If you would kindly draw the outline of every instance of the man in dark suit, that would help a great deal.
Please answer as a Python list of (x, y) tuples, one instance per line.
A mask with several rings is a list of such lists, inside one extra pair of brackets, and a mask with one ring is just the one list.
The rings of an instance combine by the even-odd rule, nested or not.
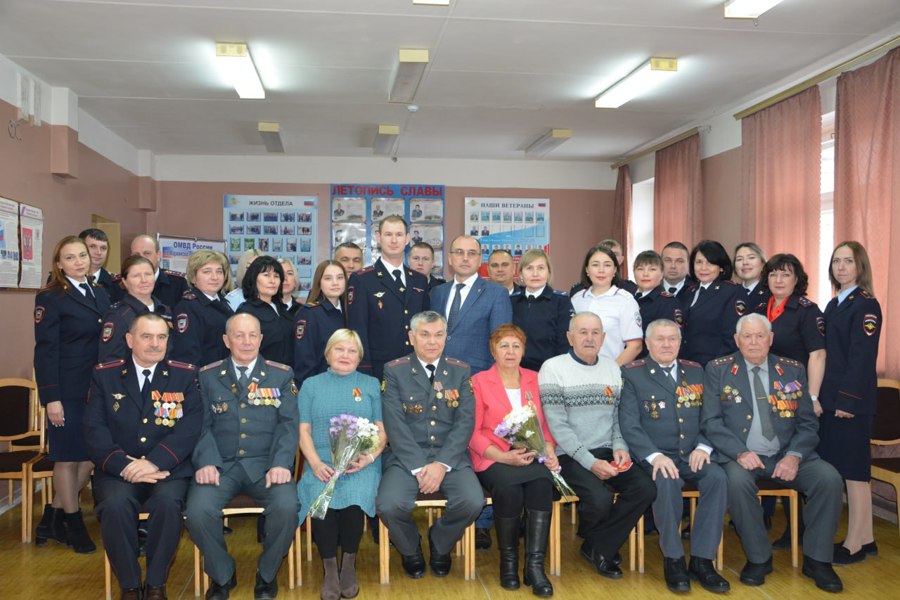
[[(193, 472), (191, 455), (200, 433), (202, 413), (194, 366), (169, 360), (162, 363), (166, 352), (169, 327), (161, 317), (153, 313), (146, 313), (133, 319), (126, 338), (130, 352), (126, 358), (98, 365), (95, 369), (84, 421), (86, 451), (94, 464), (93, 491), (105, 549), (122, 590), (122, 600), (165, 600), (167, 574), (179, 544), (185, 495)], [(147, 558), (146, 588), (141, 589), (141, 571), (139, 563), (138, 513), (148, 511), (146, 552)]]
[(113, 275), (105, 269), (109, 248), (109, 242), (107, 234), (102, 230), (95, 228), (89, 228), (82, 231), (79, 236), (87, 245), (91, 260), (90, 272), (94, 278), (94, 282), (104, 288), (108, 295), (111, 304), (119, 301), (124, 296), (124, 291), (120, 284), (121, 279), (120, 275)]
[(451, 281), (437, 287), (431, 292), (431, 306), (447, 318), (447, 328), (446, 355), (453, 357), (465, 357), (470, 366), (473, 375), (490, 367), (494, 363), (489, 348), (489, 336), (500, 324), (512, 322), (512, 310), (508, 291), (494, 282), (484, 280), (477, 275), (481, 260), (481, 247), (479, 241), (469, 236), (459, 236), (451, 243), (450, 264), (455, 276)]
[(772, 549), (764, 526), (762, 508), (757, 499), (757, 479), (773, 480), (779, 485), (796, 489), (806, 495), (803, 574), (814, 579), (819, 588), (832, 592), (842, 591), (842, 583), (832, 567), (834, 537), (842, 508), (842, 480), (836, 470), (816, 454), (818, 424), (807, 390), (806, 372), (800, 362), (768, 354), (773, 338), (768, 318), (752, 313), (738, 320), (735, 339), (739, 352), (710, 361), (705, 371), (705, 401), (702, 408), (704, 434), (716, 451), (716, 458), (722, 465), (728, 477), (730, 510), (747, 558), (739, 579), (747, 585), (762, 585), (772, 569)]
[(694, 281), (689, 275), (689, 249), (682, 243), (675, 240), (665, 245), (661, 253), (664, 274), (662, 284), (663, 288), (683, 303), (687, 295), (687, 290)]
[[(659, 543), (664, 559), (664, 573), (667, 586), (674, 592), (690, 592), (690, 576), (695, 577), (706, 590), (717, 593), (729, 592), (730, 584), (717, 573), (712, 563), (721, 537), (727, 502), (727, 478), (719, 465), (711, 462), (712, 447), (700, 432), (701, 425), (700, 414), (703, 401), (703, 369), (699, 364), (684, 360), (676, 360), (681, 342), (681, 327), (673, 320), (659, 319), (648, 324), (645, 341), (650, 356), (622, 367), (623, 387), (619, 407), (619, 419), (621, 433), (637, 463), (651, 472), (658, 494), (652, 506), (655, 523), (660, 535)], [(685, 480), (695, 483), (701, 492), (691, 543), (690, 567), (685, 565), (683, 545), (679, 531), (682, 515), (682, 490)]]
[(425, 572), (425, 562), (416, 525), (411, 515), (417, 495), (443, 492), (448, 498), (447, 509), (429, 530), (430, 566), (434, 576), (445, 577), (451, 569), (451, 550), (480, 512), (484, 502), (482, 488), (473, 471), (467, 446), (474, 430), (475, 408), (468, 364), (444, 355), (446, 325), (443, 316), (433, 311), (426, 311), (413, 316), (409, 336), (414, 352), (385, 365), (382, 397), (384, 424), (390, 443), (383, 455), (383, 474), (376, 500), (376, 510), (389, 529), (391, 540), (402, 556), (403, 569), (410, 578), (421, 578)]
[(259, 321), (253, 315), (242, 313), (232, 316), (226, 323), (225, 343), (231, 354), (229, 358), (205, 366), (200, 373), (200, 386), (204, 412), (202, 433), (193, 455), (193, 461), (197, 470), (187, 498), (186, 523), (193, 539), (205, 558), (205, 570), (212, 580), (206, 600), (227, 600), (230, 590), (237, 586), (235, 562), (227, 551), (222, 528), (222, 508), (239, 494), (248, 494), (265, 510), (263, 551), (258, 561), (254, 594), (255, 600), (270, 600), (277, 596), (277, 572), (292, 542), (298, 519), (299, 502), (292, 476), (292, 468), (299, 441), (299, 412), (292, 368), (263, 358), (259, 353), (261, 337)]
[(408, 225), (402, 217), (393, 215), (383, 218), (375, 235), (381, 251), (381, 257), (371, 266), (351, 275), (348, 284), (348, 326), (359, 334), (363, 345), (363, 361), (359, 369), (380, 379), (386, 362), (408, 354), (411, 348), (408, 336), (410, 319), (415, 314), (429, 308), (428, 285), (424, 277), (403, 264), (405, 250), (409, 242)]
[(435, 287), (447, 282), (443, 279), (432, 274), (435, 261), (434, 248), (426, 242), (413, 243), (408, 256), (408, 262), (411, 269), (426, 277), (429, 287), (429, 291)]
[(176, 306), (185, 292), (189, 290), (189, 286), (183, 274), (173, 271), (159, 268), (162, 255), (158, 239), (146, 234), (140, 234), (131, 243), (131, 253), (143, 256), (152, 262), (155, 273), (155, 284), (153, 292), (153, 296), (166, 306), (172, 308)]

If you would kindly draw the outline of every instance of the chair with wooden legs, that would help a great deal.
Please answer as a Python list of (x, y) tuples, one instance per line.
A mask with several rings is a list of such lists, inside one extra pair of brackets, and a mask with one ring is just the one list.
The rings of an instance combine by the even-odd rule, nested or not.
[[(690, 515), (689, 521), (692, 532), (693, 531), (695, 516), (698, 500), (700, 496), (700, 491), (693, 482), (685, 482), (682, 492), (682, 498), (689, 499)], [(721, 571), (724, 566), (724, 528), (717, 551), (715, 563), (715, 567)]]
[(28, 480), (29, 464), (43, 457), (43, 429), (34, 417), (37, 395), (35, 381), (19, 378), (0, 378), (0, 409), (4, 417), (0, 421), (0, 446), (8, 446), (7, 451), (0, 452), (0, 479), (8, 480), (8, 504), (13, 504), (14, 481), (19, 480), (21, 492), (21, 539), (23, 543), (30, 541), (30, 514), (32, 510)]
[(790, 499), (790, 510), (789, 521), (791, 536), (791, 555), (792, 567), (799, 567), (799, 505), (800, 497), (798, 492), (795, 489), (779, 487), (777, 483), (767, 480), (757, 480), (759, 490), (757, 496), (761, 499), (766, 496), (779, 497), (786, 497)]
[[(105, 600), (112, 600), (112, 572), (109, 557), (104, 548), (103, 557), (104, 555), (105, 569)], [(149, 517), (149, 512), (141, 512), (138, 516), (138, 521), (146, 521)]]
[(898, 523), (900, 523), (900, 456), (877, 456), (891, 450), (896, 451), (900, 443), (900, 382), (892, 379), (878, 379), (877, 410), (878, 418), (874, 420), (871, 441), (876, 454), (871, 460), (871, 477), (876, 480), (884, 482), (893, 486), (897, 495), (897, 500)]

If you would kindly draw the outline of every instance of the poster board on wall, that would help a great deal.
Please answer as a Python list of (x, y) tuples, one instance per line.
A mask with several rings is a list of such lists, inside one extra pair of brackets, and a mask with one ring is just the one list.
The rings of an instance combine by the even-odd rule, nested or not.
[(491, 252), (497, 249), (504, 249), (509, 251), (517, 265), (523, 253), (529, 249), (536, 248), (542, 249), (549, 254), (550, 250), (550, 199), (498, 198), (483, 198), (467, 197), (465, 200), (464, 231), (481, 242), (482, 248), (482, 262), (486, 262)]
[(193, 252), (204, 249), (225, 253), (226, 244), (224, 240), (217, 240), (193, 238), (158, 234), (157, 238), (160, 245), (162, 256), (160, 263), (161, 268), (179, 272), (186, 273), (188, 260)]
[(19, 280), (20, 252), (18, 227), (19, 223), (19, 204), (14, 201), (0, 197), (0, 288), (14, 288), (18, 286)]
[(42, 251), (44, 222), (42, 209), (25, 204), (19, 204), (19, 223), (21, 258), (21, 273), (18, 286), (22, 288), (39, 289), (44, 285), (44, 278), (42, 274)]

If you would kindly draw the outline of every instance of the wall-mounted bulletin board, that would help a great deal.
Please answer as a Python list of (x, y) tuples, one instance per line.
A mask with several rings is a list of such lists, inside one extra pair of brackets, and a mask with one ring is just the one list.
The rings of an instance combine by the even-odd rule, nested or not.
[(0, 288), (15, 289), (38, 289), (43, 286), (42, 269), (43, 220), (43, 209), (0, 197)]

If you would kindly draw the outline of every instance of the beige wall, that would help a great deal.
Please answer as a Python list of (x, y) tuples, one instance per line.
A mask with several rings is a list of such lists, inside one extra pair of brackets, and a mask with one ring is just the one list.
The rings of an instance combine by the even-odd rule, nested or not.
[(704, 219), (703, 234), (705, 238), (719, 240), (730, 253), (737, 244), (747, 240), (741, 239), (742, 219), (742, 187), (741, 148), (739, 147), (708, 158), (701, 161), (702, 178), (704, 198)]

